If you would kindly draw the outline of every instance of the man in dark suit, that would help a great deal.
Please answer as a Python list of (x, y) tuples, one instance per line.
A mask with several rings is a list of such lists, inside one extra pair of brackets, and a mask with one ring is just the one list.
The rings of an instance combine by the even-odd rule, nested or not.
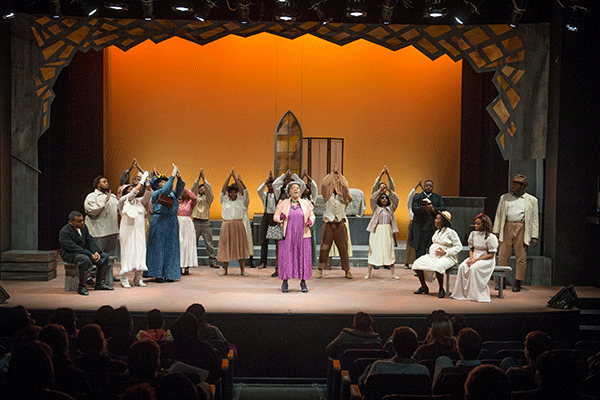
[(69, 221), (61, 230), (59, 236), (59, 241), (61, 245), (61, 256), (64, 262), (77, 264), (79, 271), (79, 280), (78, 293), (82, 295), (89, 295), (85, 285), (88, 271), (94, 263), (99, 269), (95, 286), (95, 290), (114, 290), (110, 286), (106, 285), (105, 281), (109, 266), (109, 255), (101, 251), (85, 225), (83, 217), (81, 213), (77, 211), (72, 211), (69, 215)]
[(412, 226), (412, 234), (410, 246), (415, 249), (416, 258), (426, 254), (431, 244), (432, 237), (436, 229), (433, 223), (438, 212), (446, 210), (441, 195), (433, 193), (434, 183), (430, 180), (426, 180), (423, 186), (423, 192), (416, 194), (413, 199), (412, 208), (414, 215)]

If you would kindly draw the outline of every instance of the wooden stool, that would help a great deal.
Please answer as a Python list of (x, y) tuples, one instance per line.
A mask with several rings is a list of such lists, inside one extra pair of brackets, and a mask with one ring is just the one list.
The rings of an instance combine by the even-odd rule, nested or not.
[(79, 283), (79, 270), (77, 265), (70, 263), (62, 262), (59, 264), (64, 265), (65, 271), (65, 278), (64, 291), (77, 291)]

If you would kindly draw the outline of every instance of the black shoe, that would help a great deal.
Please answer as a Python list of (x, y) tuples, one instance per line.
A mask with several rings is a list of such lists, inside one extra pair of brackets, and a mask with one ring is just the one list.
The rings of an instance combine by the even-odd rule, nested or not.
[(390, 266), (389, 265), (385, 265), (383, 268), (387, 270), (390, 270)]
[(165, 279), (163, 278), (154, 278), (154, 282), (159, 283), (164, 283), (165, 281)]
[(81, 295), (83, 295), (87, 296), (89, 293), (85, 286), (78, 285), (77, 293)]
[(95, 290), (114, 290), (114, 288), (109, 286), (104, 282), (100, 281), (102, 282), (97, 283), (94, 287)]
[(414, 294), (428, 294), (429, 292), (428, 287), (420, 287), (416, 292), (415, 290)]
[(300, 284), (301, 290), (303, 293), (307, 293), (308, 291), (306, 283), (303, 279)]
[(374, 269), (378, 270), (379, 268), (379, 266), (378, 265), (374, 265), (373, 268)]
[(278, 270), (276, 269), (271, 275), (271, 277), (278, 277)]
[(94, 278), (88, 278), (86, 281), (86, 285), (88, 285), (93, 286), (95, 283), (93, 279)]
[(113, 278), (113, 282), (120, 282), (121, 281), (120, 278), (114, 277)]
[(176, 281), (172, 279), (171, 279), (165, 279), (165, 282), (170, 283), (172, 283)]
[(210, 268), (216, 268), (216, 269), (220, 268), (218, 264), (214, 263), (212, 263), (211, 265), (210, 263)]
[(520, 292), (522, 288), (521, 287), (521, 282), (518, 280), (516, 280), (514, 286), (513, 284), (512, 292)]
[(442, 287), (439, 291), (438, 296), (440, 298), (444, 298), (446, 293), (445, 292), (445, 291)]
[(190, 267), (185, 267), (183, 273), (181, 274), (185, 276), (190, 275), (189, 268)]
[(287, 280), (284, 280), (282, 284), (282, 288), (281, 289), (283, 293), (287, 293), (288, 291), (288, 284)]

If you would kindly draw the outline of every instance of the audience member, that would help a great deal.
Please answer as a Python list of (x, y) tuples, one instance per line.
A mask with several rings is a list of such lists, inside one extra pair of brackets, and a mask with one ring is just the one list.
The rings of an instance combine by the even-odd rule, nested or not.
[(111, 355), (124, 358), (127, 356), (127, 352), (130, 346), (136, 339), (136, 337), (132, 335), (133, 321), (131, 316), (128, 310), (125, 306), (121, 306), (113, 311), (112, 318), (113, 323), (111, 336), (107, 342), (107, 349)]
[(453, 360), (458, 359), (458, 354), (456, 350), (456, 342), (452, 335), (452, 324), (449, 315), (440, 310), (432, 313), (430, 317), (430, 326), (424, 344), (417, 349), (414, 356), (417, 361), (425, 360), (429, 359), (434, 360), (441, 356), (446, 356)]
[(139, 340), (147, 340), (160, 341), (173, 340), (172, 336), (170, 331), (164, 329), (164, 319), (163, 315), (161, 311), (157, 309), (152, 309), (147, 314), (147, 331), (141, 330), (137, 333), (136, 338)]
[(453, 336), (457, 338), (458, 334), (462, 329), (467, 328), (466, 320), (464, 316), (460, 315), (454, 315), (451, 319), (453, 330)]
[(490, 365), (480, 365), (472, 370), (467, 377), (465, 384), (465, 400), (511, 400), (511, 395), (507, 378), (500, 368)]
[(77, 337), (78, 331), (76, 324), (77, 318), (74, 311), (70, 308), (57, 308), (49, 318), (48, 324), (56, 324), (64, 327), (69, 338), (69, 339), (73, 339)]
[(354, 318), (352, 328), (344, 328), (341, 332), (326, 348), (326, 355), (333, 358), (336, 357), (338, 346), (343, 343), (381, 343), (381, 339), (378, 333), (375, 333), (373, 329), (373, 321), (369, 314), (362, 312), (358, 312)]
[(132, 386), (126, 389), (124, 393), (121, 396), (121, 400), (156, 400), (155, 391), (151, 385), (146, 382), (143, 382)]
[(19, 331), (27, 326), (35, 324), (35, 320), (31, 316), (26, 308), (21, 305), (10, 308), (0, 308), (0, 317), (2, 320), (2, 324), (0, 324), (0, 337), (9, 338), (13, 336)]
[(525, 341), (525, 355), (529, 364), (521, 367), (517, 365), (516, 360), (512, 357), (507, 358), (502, 361), (501, 368), (506, 371), (511, 391), (524, 391), (536, 389), (538, 386), (536, 382), (537, 360), (540, 355), (545, 352), (551, 350), (553, 346), (551, 338), (543, 332), (539, 331), (534, 331), (527, 334)]
[(82, 398), (86, 398), (92, 395), (92, 390), (84, 371), (74, 366), (69, 354), (69, 338), (65, 329), (62, 325), (54, 324), (49, 324), (42, 329), (39, 334), (39, 340), (48, 345), (52, 351), (52, 361), (55, 378), (55, 389), (68, 394), (78, 399)]
[(572, 399), (584, 399), (593, 398), (581, 394), (583, 378), (583, 372), (570, 354), (560, 351), (546, 351), (539, 356), (537, 360), (537, 368), (536, 379), (538, 383), (539, 389), (532, 391), (535, 399), (553, 400)]
[(103, 353), (106, 344), (105, 339), (100, 326), (94, 324), (90, 324), (83, 327), (79, 333), (77, 343), (82, 356), (74, 362), (75, 366), (80, 369), (89, 374), (124, 373), (128, 366), (123, 362), (118, 360), (113, 360)]
[(221, 340), (226, 343), (228, 343), (224, 336), (221, 332), (218, 327), (209, 324), (206, 320), (206, 313), (205, 309), (202, 305), (198, 303), (194, 303), (187, 308), (186, 312), (191, 314), (195, 316), (198, 321), (199, 331), (199, 338), (202, 340)]
[(161, 345), (161, 359), (170, 360), (178, 360), (209, 371), (209, 375), (206, 382), (213, 383), (221, 377), (221, 366), (215, 350), (208, 342), (200, 340), (198, 333), (198, 320), (191, 314), (186, 312), (180, 316), (171, 328), (172, 335), (174, 340), (166, 342)]
[(108, 305), (104, 305), (99, 308), (96, 312), (93, 323), (100, 326), (104, 335), (106, 339), (110, 338), (111, 334), (112, 324), (112, 314), (114, 310), (113, 306)]
[(394, 374), (417, 375), (430, 375), (427, 367), (417, 364), (416, 360), (412, 357), (418, 346), (418, 338), (416, 333), (411, 327), (397, 327), (393, 333), (392, 340), (395, 356), (388, 360), (379, 360), (374, 362), (371, 366), (367, 367), (365, 371), (359, 379), (359, 386), (363, 386), (368, 380), (369, 376), (376, 374)]

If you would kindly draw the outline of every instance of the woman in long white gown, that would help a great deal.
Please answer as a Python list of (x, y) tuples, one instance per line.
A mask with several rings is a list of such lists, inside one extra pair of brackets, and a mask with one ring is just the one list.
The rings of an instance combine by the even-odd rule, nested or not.
[(439, 286), (438, 298), (442, 298), (446, 295), (443, 287), (444, 275), (445, 271), (457, 263), (457, 255), (462, 249), (462, 244), (458, 235), (451, 227), (451, 214), (447, 211), (442, 211), (436, 215), (434, 223), (437, 229), (432, 238), (432, 244), (429, 249), (429, 253), (420, 257), (413, 263), (413, 267), (419, 279), (421, 286), (414, 294), (425, 294), (430, 293), (425, 280), (433, 281), (434, 273), (437, 278)]
[(498, 247), (498, 240), (496, 236), (491, 233), (492, 229), (492, 223), (490, 218), (486, 215), (482, 213), (475, 217), (475, 231), (472, 231), (467, 242), (470, 248), (470, 256), (459, 267), (456, 282), (451, 297), (458, 300), (469, 300), (481, 302), (491, 302), (488, 284), (496, 264), (495, 257)]

